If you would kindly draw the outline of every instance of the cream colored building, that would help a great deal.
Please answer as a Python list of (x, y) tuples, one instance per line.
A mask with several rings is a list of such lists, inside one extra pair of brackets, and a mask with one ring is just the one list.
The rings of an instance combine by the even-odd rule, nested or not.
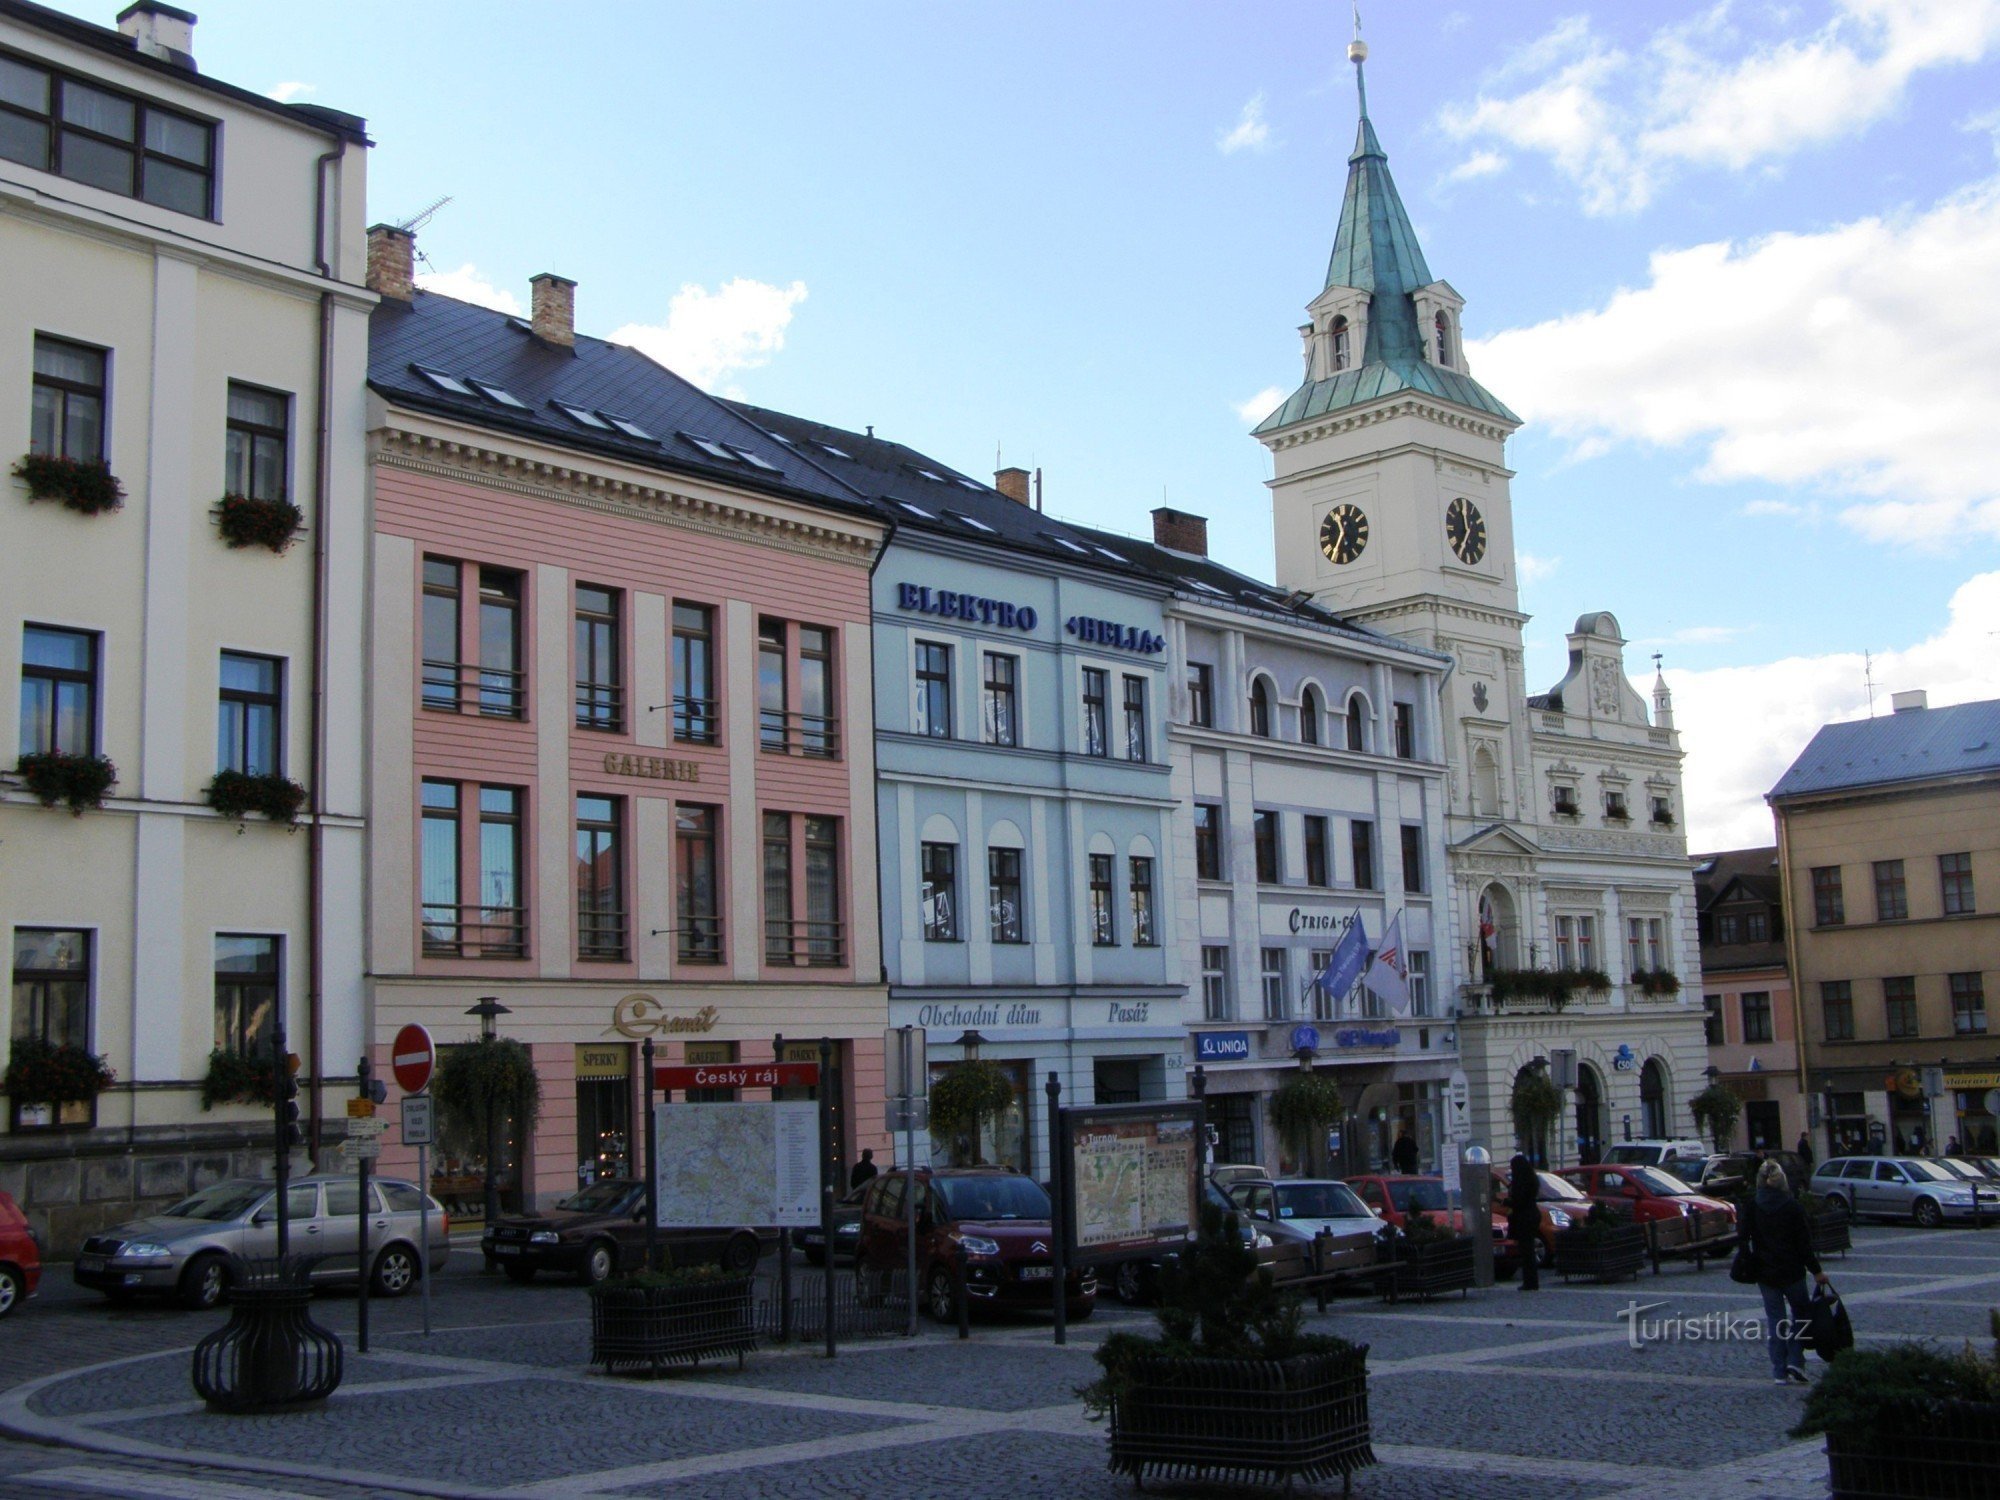
[[(0, 408), (9, 470), (30, 454), (104, 461), (124, 491), (123, 507), (90, 515), (32, 495), (21, 477), (0, 481), (0, 769), (0, 931), (12, 969), (8, 1056), (30, 1039), (76, 1044), (105, 1059), (116, 1080), (91, 1103), (7, 1100), (0, 1177), (59, 1251), (97, 1227), (233, 1172), (271, 1171), (270, 1111), (198, 1101), (212, 1049), (258, 1045), (278, 1004), (308, 1075), (350, 1075), (362, 1046), (364, 448), (362, 402), (370, 296), (363, 287), (366, 137), (360, 120), (320, 108), (284, 105), (194, 71), (192, 16), (163, 5), (133, 4), (109, 30), (24, 4), (0, 7), (0, 257), (12, 292), (0, 302)], [(108, 758), (117, 773), (101, 805), (74, 816), (29, 794), (19, 757), (54, 751)], [(281, 775), (307, 792), (297, 829), (219, 815), (205, 800), (211, 779), (228, 767)], [(286, 551), (225, 545), (216, 505), (231, 489), (297, 505), (304, 529)]]

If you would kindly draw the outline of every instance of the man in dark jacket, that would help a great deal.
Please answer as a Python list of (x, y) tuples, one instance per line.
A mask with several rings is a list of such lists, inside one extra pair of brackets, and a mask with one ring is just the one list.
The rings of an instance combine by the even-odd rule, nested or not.
[(1808, 1132), (1802, 1131), (1797, 1144), (1796, 1153), (1800, 1158), (1806, 1171), (1810, 1173), (1814, 1163), (1814, 1153)]
[(1521, 1269), (1521, 1291), (1531, 1291), (1539, 1289), (1538, 1261), (1541, 1242), (1541, 1221), (1538, 1197), (1539, 1179), (1535, 1168), (1524, 1154), (1516, 1154), (1510, 1163), (1508, 1176), (1507, 1213), (1508, 1234), (1514, 1244)]
[(1419, 1149), (1409, 1126), (1404, 1124), (1391, 1150), (1391, 1158), (1397, 1172), (1403, 1175), (1415, 1175), (1419, 1165)]
[(1811, 1307), (1807, 1271), (1821, 1287), (1827, 1282), (1811, 1243), (1810, 1226), (1803, 1209), (1791, 1193), (1781, 1164), (1767, 1159), (1758, 1169), (1755, 1195), (1739, 1223), (1739, 1231), (1754, 1255), (1766, 1317), (1766, 1335), (1774, 1381), (1779, 1384), (1807, 1384), (1802, 1337), (1810, 1325)]

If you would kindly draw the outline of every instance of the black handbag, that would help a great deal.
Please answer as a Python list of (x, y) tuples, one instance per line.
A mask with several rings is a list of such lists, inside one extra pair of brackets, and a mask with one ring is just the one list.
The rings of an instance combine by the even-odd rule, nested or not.
[(1755, 1285), (1759, 1279), (1759, 1268), (1758, 1259), (1752, 1247), (1751, 1205), (1745, 1203), (1739, 1223), (1739, 1241), (1729, 1269), (1730, 1280), (1736, 1284)]
[(1825, 1362), (1832, 1362), (1838, 1355), (1854, 1346), (1855, 1339), (1851, 1321), (1843, 1301), (1830, 1284), (1815, 1287), (1810, 1305), (1811, 1314), (1809, 1340), (1814, 1352)]

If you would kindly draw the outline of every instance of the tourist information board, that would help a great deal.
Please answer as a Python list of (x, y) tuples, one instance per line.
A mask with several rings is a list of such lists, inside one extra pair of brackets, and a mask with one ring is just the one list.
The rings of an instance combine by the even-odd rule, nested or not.
[(1073, 1107), (1061, 1110), (1062, 1213), (1066, 1258), (1073, 1265), (1102, 1264), (1182, 1246), (1199, 1221), (1201, 1154), (1200, 1105), (1191, 1101)]
[(809, 1101), (675, 1103), (656, 1105), (653, 1158), (656, 1178), (657, 1226), (664, 1228), (782, 1228), (815, 1225), (820, 1222), (819, 1104)]

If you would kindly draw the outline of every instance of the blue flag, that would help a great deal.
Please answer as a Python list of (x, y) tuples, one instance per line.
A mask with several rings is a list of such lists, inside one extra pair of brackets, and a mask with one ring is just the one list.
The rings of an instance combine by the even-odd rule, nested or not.
[(1344, 997), (1366, 967), (1369, 956), (1368, 942), (1360, 913), (1356, 912), (1353, 922), (1340, 939), (1325, 970), (1318, 977), (1316, 982), (1325, 994), (1336, 1001)]

